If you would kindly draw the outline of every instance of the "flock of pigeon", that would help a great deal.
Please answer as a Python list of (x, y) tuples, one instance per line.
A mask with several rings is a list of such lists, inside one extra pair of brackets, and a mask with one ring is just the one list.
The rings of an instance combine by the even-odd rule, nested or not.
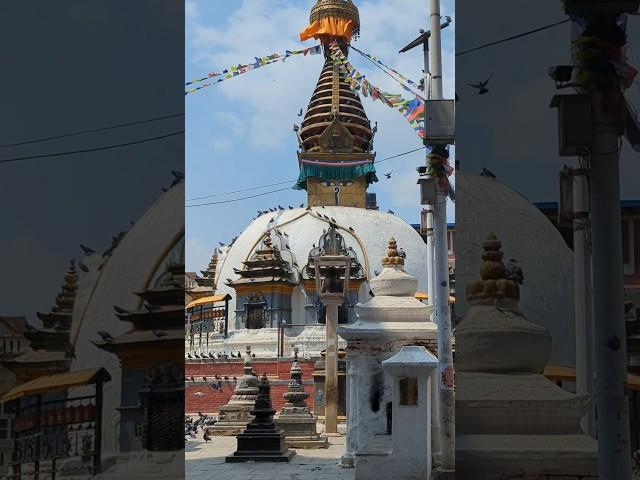
[(216, 421), (214, 417), (198, 412), (198, 417), (199, 418), (195, 419), (191, 417), (185, 416), (185, 442), (189, 441), (187, 437), (193, 438), (197, 438), (197, 434), (199, 429), (203, 431), (203, 438), (207, 444), (211, 439), (211, 438), (206, 427), (215, 425)]
[[(195, 352), (192, 356), (191, 353), (187, 353), (186, 358), (191, 359), (197, 358), (198, 359), (221, 359), (238, 358), (242, 358), (242, 355), (240, 351), (238, 351), (237, 354), (233, 352), (229, 353), (225, 352), (218, 352), (216, 355), (212, 352), (199, 352), (201, 353)], [(255, 353), (252, 353), (252, 357), (255, 358), (256, 357)]]

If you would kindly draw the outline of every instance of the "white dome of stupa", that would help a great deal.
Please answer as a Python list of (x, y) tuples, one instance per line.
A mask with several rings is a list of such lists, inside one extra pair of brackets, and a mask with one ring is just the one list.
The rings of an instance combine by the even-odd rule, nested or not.
[(184, 224), (182, 215), (175, 215), (184, 208), (184, 182), (179, 182), (160, 197), (132, 227), (125, 233), (110, 255), (103, 258), (99, 252), (85, 257), (80, 261), (88, 268), (87, 272), (79, 271), (78, 292), (74, 304), (70, 340), (75, 349), (75, 357), (71, 365), (71, 371), (104, 367), (109, 373), (112, 379), (104, 385), (103, 410), (104, 414), (103, 447), (106, 452), (116, 452), (119, 433), (119, 414), (117, 408), (121, 402), (121, 369), (118, 357), (94, 345), (91, 341), (101, 341), (98, 331), (104, 331), (116, 338), (132, 329), (132, 323), (122, 321), (115, 315), (114, 304), (130, 311), (141, 307), (142, 299), (134, 293), (143, 291), (154, 283), (164, 271), (168, 260), (183, 255), (184, 243)]
[(477, 280), (481, 256), (481, 247), (488, 234), (494, 231), (502, 243), (505, 262), (514, 257), (524, 272), (524, 286), (521, 290), (520, 309), (530, 321), (546, 328), (551, 334), (553, 343), (550, 362), (558, 364), (574, 365), (575, 354), (573, 298), (573, 253), (556, 228), (540, 210), (523, 196), (495, 179), (457, 172), (456, 177), (456, 213), (457, 223), (455, 244), (456, 258), (456, 283), (460, 289), (456, 297), (456, 313), (460, 318), (464, 316), (468, 308), (464, 293), (464, 285)]
[[(323, 231), (329, 228), (329, 221), (321, 216), (326, 216), (334, 220), (338, 231), (345, 241), (347, 247), (352, 247), (367, 279), (371, 279), (382, 270), (381, 259), (386, 256), (388, 242), (391, 237), (396, 238), (399, 248), (403, 249), (408, 260), (407, 272), (418, 279), (418, 291), (427, 292), (427, 283), (426, 244), (414, 228), (401, 218), (388, 213), (360, 208), (337, 206), (288, 209), (262, 215), (253, 221), (237, 238), (231, 248), (221, 253), (216, 274), (217, 294), (231, 293), (229, 331), (235, 330), (235, 317), (236, 297), (234, 289), (226, 285), (227, 279), (236, 280), (239, 276), (234, 272), (234, 268), (241, 268), (243, 262), (251, 256), (267, 231), (273, 228), (288, 235), (287, 241), (300, 270), (306, 265), (309, 253), (318, 243)], [(293, 316), (304, 304), (304, 292), (297, 288), (292, 299)], [(367, 284), (360, 288), (359, 301), (364, 302), (370, 298)]]

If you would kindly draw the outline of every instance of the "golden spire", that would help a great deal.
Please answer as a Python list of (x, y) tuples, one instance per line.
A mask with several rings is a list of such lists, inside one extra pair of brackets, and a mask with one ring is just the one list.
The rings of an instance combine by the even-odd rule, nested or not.
[(382, 258), (382, 263), (383, 267), (389, 267), (393, 268), (404, 267), (404, 258), (400, 254), (398, 249), (397, 242), (393, 236), (389, 241), (388, 246), (387, 257)]

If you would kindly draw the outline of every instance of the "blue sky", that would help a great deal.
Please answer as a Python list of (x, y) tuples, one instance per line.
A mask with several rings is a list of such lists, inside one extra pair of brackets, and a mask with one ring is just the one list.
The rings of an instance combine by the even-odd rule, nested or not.
[[(237, 194), (221, 195), (227, 192), (290, 180), (292, 185), (298, 174), (296, 138), (291, 128), (301, 107), (305, 110), (322, 68), (323, 58), (318, 55), (291, 57), (284, 63), (272, 64), (186, 96), (186, 198), (217, 194), (205, 201), (222, 201), (286, 187), (286, 184)], [(233, 2), (190, 1), (186, 2), (186, 79), (193, 79), (228, 66), (247, 62), (258, 56), (316, 45), (315, 41), (300, 42), (298, 34), (307, 24), (313, 0), (244, 0)], [(421, 49), (398, 55), (398, 50), (416, 37), (420, 28), (428, 28), (427, 2), (423, 0), (370, 0), (355, 2), (360, 10), (361, 34), (355, 45), (415, 80), (419, 80), (423, 63)], [(239, 202), (186, 208), (186, 269), (196, 272), (206, 267), (213, 249), (219, 241), (227, 243), (248, 225), (258, 210), (279, 205), (298, 205), (306, 201), (306, 191), (288, 190)], [(379, 181), (368, 190), (376, 192), (381, 210), (391, 209), (410, 223), (418, 223), (420, 209), (415, 167), (424, 164), (424, 152), (418, 152), (377, 164)], [(420, 141), (401, 114), (379, 102), (363, 97), (363, 104), (372, 123), (378, 121), (375, 150), (379, 159), (420, 147)], [(455, 19), (452, 0), (442, 1), (441, 14), (454, 16), (454, 23), (443, 31), (444, 92), (447, 98), (453, 98), (455, 81), (454, 68)], [(400, 86), (356, 52), (351, 52), (350, 61), (375, 85), (386, 91), (402, 93)], [(382, 174), (392, 170), (392, 177), (388, 181)], [(449, 219), (453, 220), (454, 208), (450, 203)]]

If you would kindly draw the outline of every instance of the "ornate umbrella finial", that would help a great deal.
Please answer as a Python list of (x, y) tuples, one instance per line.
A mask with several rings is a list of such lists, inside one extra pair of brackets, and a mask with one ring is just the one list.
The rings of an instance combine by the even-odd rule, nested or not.
[(388, 243), (388, 247), (387, 256), (382, 259), (382, 263), (383, 267), (398, 268), (404, 268), (404, 258), (403, 254), (402, 249), (398, 249), (397, 243), (394, 237), (391, 237)]

